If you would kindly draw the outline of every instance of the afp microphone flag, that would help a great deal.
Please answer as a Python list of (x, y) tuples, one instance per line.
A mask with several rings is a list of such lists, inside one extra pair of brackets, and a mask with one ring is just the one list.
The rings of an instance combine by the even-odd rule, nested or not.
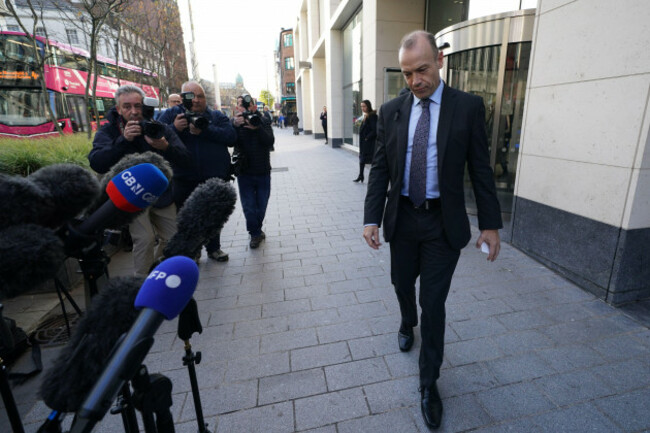
[(111, 202), (119, 209), (126, 212), (137, 212), (153, 204), (166, 189), (169, 183), (162, 171), (152, 164), (148, 163), (142, 163), (127, 169), (119, 173), (110, 180), (106, 188), (106, 192), (109, 197)]
[(199, 272), (197, 265), (192, 259), (184, 256), (176, 256), (165, 260), (150, 273), (137, 295), (134, 304), (137, 309), (150, 308), (164, 315), (168, 320), (172, 320), (185, 308), (195, 289), (198, 282)]

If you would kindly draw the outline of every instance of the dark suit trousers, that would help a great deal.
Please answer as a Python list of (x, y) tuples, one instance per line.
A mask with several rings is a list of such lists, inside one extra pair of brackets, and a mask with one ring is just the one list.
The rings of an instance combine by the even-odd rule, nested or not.
[(443, 359), (445, 324), (445, 304), (454, 271), (460, 255), (460, 250), (453, 249), (448, 243), (443, 233), (441, 212), (440, 208), (426, 211), (414, 209), (405, 198), (400, 198), (399, 208), (395, 234), (390, 243), (391, 259), (391, 278), (394, 285), (400, 307), (402, 319), (402, 327), (415, 327), (418, 323), (415, 286), (416, 278), (420, 276), (420, 293), (419, 300), (422, 311), (421, 318), (421, 347), (419, 360), (420, 374), (420, 383), (422, 387), (431, 387), (438, 378)]

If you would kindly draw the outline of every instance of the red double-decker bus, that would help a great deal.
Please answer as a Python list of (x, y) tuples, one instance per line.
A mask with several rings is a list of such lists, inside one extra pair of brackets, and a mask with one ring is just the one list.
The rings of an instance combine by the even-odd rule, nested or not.
[(147, 96), (158, 98), (160, 93), (155, 85), (156, 75), (148, 70), (100, 56), (97, 56), (98, 72), (96, 96), (99, 119), (95, 119), (84, 98), (86, 86), (89, 53), (84, 50), (65, 44), (37, 36), (37, 43), (40, 56), (49, 53), (45, 67), (45, 81), (48, 92), (43, 92), (40, 81), (40, 73), (36, 65), (38, 57), (29, 38), (23, 33), (0, 31), (0, 137), (33, 137), (57, 134), (55, 126), (48, 118), (46, 104), (49, 104), (64, 132), (68, 133), (86, 131), (90, 128), (95, 129), (98, 121), (101, 124), (107, 111), (114, 106), (114, 92), (120, 85), (133, 84), (142, 88)]

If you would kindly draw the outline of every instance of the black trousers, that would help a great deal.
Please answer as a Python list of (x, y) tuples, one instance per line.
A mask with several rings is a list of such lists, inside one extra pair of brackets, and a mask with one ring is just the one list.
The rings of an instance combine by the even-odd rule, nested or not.
[(432, 386), (438, 378), (443, 359), (445, 324), (445, 304), (454, 271), (461, 253), (449, 245), (444, 235), (440, 208), (425, 210), (414, 209), (407, 198), (401, 198), (399, 206), (396, 230), (393, 238), (390, 243), (391, 261), (391, 277), (398, 298), (402, 319), (402, 327), (413, 327), (418, 325), (415, 284), (417, 277), (420, 276), (420, 292), (419, 301), (422, 312), (420, 329), (422, 342), (419, 359), (420, 377), (420, 384), (423, 388)]

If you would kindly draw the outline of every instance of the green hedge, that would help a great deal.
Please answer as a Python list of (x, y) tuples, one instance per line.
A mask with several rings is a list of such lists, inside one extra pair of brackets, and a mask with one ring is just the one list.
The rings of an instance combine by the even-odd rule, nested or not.
[(54, 137), (29, 139), (10, 139), (0, 138), (0, 172), (9, 174), (26, 176), (44, 166), (59, 163), (72, 163), (90, 169), (87, 156), (92, 147), (92, 139), (88, 140), (86, 133), (77, 134)]

